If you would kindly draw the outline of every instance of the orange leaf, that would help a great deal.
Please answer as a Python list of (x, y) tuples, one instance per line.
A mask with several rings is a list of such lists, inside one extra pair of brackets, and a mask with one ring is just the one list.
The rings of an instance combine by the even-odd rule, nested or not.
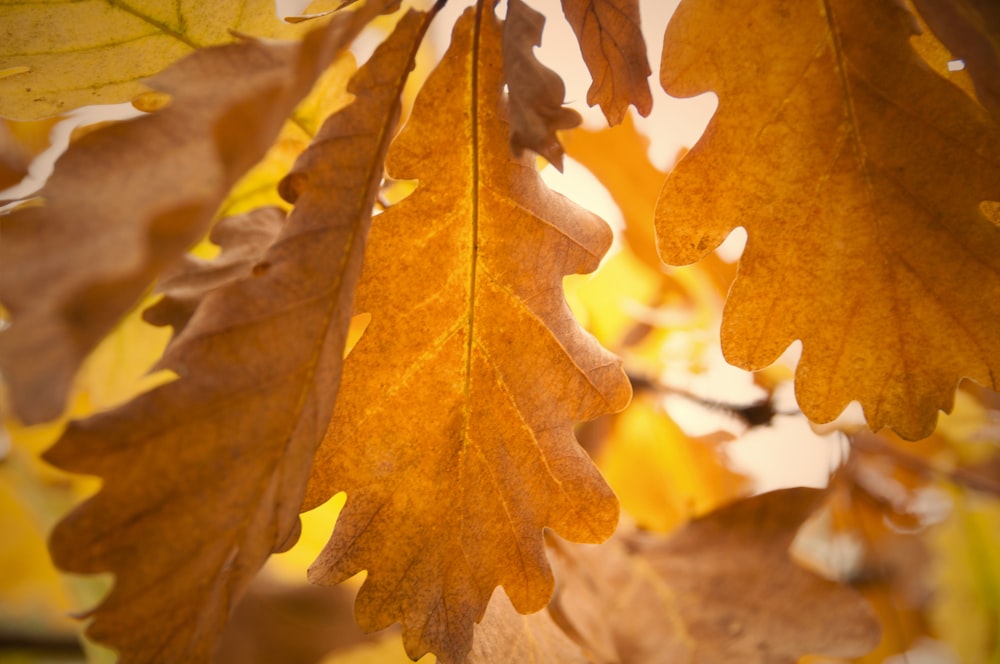
[(865, 601), (856, 592), (802, 569), (789, 557), (788, 548), (796, 531), (817, 505), (822, 492), (810, 489), (790, 489), (757, 496), (731, 505), (691, 522), (669, 537), (642, 532), (620, 535), (599, 547), (571, 546), (554, 540), (554, 561), (561, 586), (549, 609), (555, 619), (596, 661), (641, 664), (669, 661), (686, 661), (710, 664), (730, 662), (790, 664), (809, 652), (836, 657), (860, 656), (878, 644), (879, 627)]
[(545, 188), (529, 155), (512, 158), (502, 93), (501, 34), (490, 3), (480, 3), (457, 20), (450, 49), (420, 91), (411, 118), (389, 153), (388, 170), (395, 178), (420, 178), (416, 192), (375, 219), (355, 308), (371, 314), (371, 323), (345, 363), (344, 381), (331, 427), (316, 457), (305, 506), (315, 506), (341, 490), (348, 496), (330, 543), (309, 571), (312, 581), (332, 585), (368, 569), (356, 608), (358, 622), (369, 631), (402, 621), (406, 651), (415, 658), (431, 650), (445, 662), (460, 662), (470, 650), (473, 622), (481, 619), (495, 587), (500, 583), (519, 612), (537, 611), (546, 605), (554, 587), (541, 536), (546, 526), (573, 540), (597, 542), (612, 534), (618, 516), (617, 501), (573, 436), (573, 422), (625, 407), (631, 392), (619, 362), (578, 326), (565, 303), (561, 283), (565, 274), (594, 270), (612, 241), (611, 231), (601, 220)]
[(648, 83), (651, 70), (648, 62), (646, 45), (641, 31), (638, 0), (562, 0), (563, 11), (578, 39), (584, 59), (594, 79), (587, 96), (588, 105), (600, 105), (610, 125), (621, 123), (628, 106), (632, 103), (642, 116), (647, 116), (652, 109), (652, 99)]
[(995, 329), (1000, 316), (1000, 230), (980, 211), (981, 200), (1000, 200), (1000, 131), (991, 117), (958, 89), (931, 72), (907, 43), (915, 22), (902, 5), (886, 1), (850, 0), (804, 3), (711, 0), (682, 3), (667, 30), (661, 78), (667, 92), (680, 96), (712, 89), (720, 96), (719, 109), (702, 139), (666, 179), (655, 217), (661, 256), (672, 265), (696, 261), (718, 245), (735, 226), (745, 226), (750, 237), (724, 312), (721, 341), (728, 362), (752, 371), (768, 366), (797, 338), (804, 344), (795, 389), (804, 414), (821, 423), (833, 420), (851, 400), (859, 400), (873, 429), (890, 426), (909, 440), (924, 437), (933, 429), (937, 409), (950, 410), (961, 377), (998, 388), (1000, 349)]
[(943, 43), (956, 57), (962, 59), (975, 84), (977, 98), (996, 118), (1000, 120), (1000, 6), (993, 0), (913, 0), (913, 4)]
[(216, 209), (234, 182), (269, 148), (285, 118), (325, 68), (377, 11), (378, 2), (370, 9), (349, 15), (309, 34), (301, 44), (252, 41), (196, 51), (151, 80), (153, 87), (173, 95), (172, 103), (156, 114), (104, 127), (76, 141), (58, 161), (54, 174), (40, 193), (46, 204), (22, 209), (0, 219), (0, 299), (9, 310), (14, 323), (0, 337), (0, 369), (11, 387), (12, 408), (26, 424), (58, 417), (74, 375), (83, 359), (139, 299), (156, 276), (204, 234)]
[[(244, 275), (204, 294), (192, 317), (170, 344), (160, 366), (177, 372), (181, 377), (116, 409), (73, 424), (45, 457), (63, 469), (98, 475), (104, 480), (102, 490), (58, 525), (50, 542), (54, 559), (62, 568), (79, 573), (114, 572), (115, 587), (95, 610), (89, 634), (119, 650), (123, 662), (183, 662), (208, 660), (231, 607), (271, 552), (289, 548), (298, 537), (298, 513), (313, 455), (331, 417), (339, 383), (342, 354), (370, 218), (392, 129), (398, 120), (401, 90), (429, 18), (414, 11), (403, 18), (395, 32), (353, 79), (368, 92), (328, 120), (296, 170), (296, 206), (273, 243), (252, 267), (243, 262)], [(312, 152), (337, 157), (313, 162)]]
[(520, 0), (509, 0), (506, 20), (503, 31), (503, 71), (508, 85), (511, 129), (511, 144), (517, 156), (525, 147), (540, 154), (561, 171), (564, 151), (556, 135), (557, 130), (573, 128), (583, 120), (576, 111), (562, 106), (566, 89), (560, 76), (544, 66), (534, 57), (533, 47), (541, 44), (541, 36), (545, 18)]

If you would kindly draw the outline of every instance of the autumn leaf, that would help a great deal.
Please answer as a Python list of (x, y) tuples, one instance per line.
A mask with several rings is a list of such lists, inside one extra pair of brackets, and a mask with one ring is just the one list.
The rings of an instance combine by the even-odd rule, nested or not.
[(465, 664), (493, 664), (497, 662), (558, 662), (562, 664), (579, 664), (594, 661), (555, 623), (549, 611), (542, 611), (522, 616), (514, 607), (505, 593), (497, 591), (489, 603), (481, 623), (476, 626), (472, 647)]
[(977, 98), (1000, 121), (1000, 7), (991, 0), (913, 0), (913, 5), (949, 50), (962, 61), (974, 81)]
[(693, 439), (687, 436), (665, 413), (658, 409), (650, 395), (637, 393), (630, 407), (615, 418), (607, 440), (595, 458), (596, 463), (620, 500), (623, 508), (642, 527), (661, 532), (669, 532), (691, 518), (748, 493), (749, 479), (728, 469), (720, 443), (728, 438), (723, 435)]
[(747, 2), (682, 2), (666, 33), (661, 79), (667, 92), (684, 97), (711, 89), (719, 95), (719, 108), (702, 139), (666, 179), (655, 214), (660, 254), (666, 262), (679, 265), (696, 261), (718, 245), (735, 226), (745, 226), (749, 239), (723, 315), (722, 338), (726, 360), (750, 371), (769, 365), (797, 338), (803, 342), (795, 393), (803, 412), (814, 421), (829, 422), (853, 399), (861, 402), (871, 429), (890, 426), (906, 438), (917, 439), (932, 432), (937, 409), (950, 410), (958, 380), (965, 376), (996, 390), (1000, 350), (994, 330), (1000, 315), (1000, 230), (984, 216), (980, 202), (1000, 199), (1000, 132), (994, 120), (964, 94), (929, 70), (907, 43), (914, 29), (913, 17), (898, 3), (834, 0), (823, 3)]
[(794, 563), (787, 550), (797, 530), (818, 504), (822, 491), (798, 488), (773, 492), (737, 502), (691, 522), (670, 536), (639, 532), (623, 533), (600, 547), (571, 546), (553, 539), (555, 567), (561, 586), (549, 609), (556, 621), (598, 662), (641, 664), (668, 661), (707, 663), (741, 662), (767, 664), (793, 663), (808, 652), (835, 657), (856, 657), (877, 646), (879, 629), (868, 606), (857, 593), (806, 570)]
[(5, 123), (0, 123), (0, 190), (10, 187), (18, 183), (27, 172), (31, 158), (28, 152), (16, 139), (9, 126)]
[(204, 234), (215, 211), (235, 181), (269, 148), (287, 114), (309, 90), (318, 75), (377, 11), (378, 2), (312, 33), (300, 44), (251, 41), (199, 51), (171, 67), (151, 83), (174, 98), (161, 112), (127, 122), (116, 123), (86, 135), (67, 150), (41, 193), (45, 205), (27, 207), (0, 218), (0, 297), (14, 321), (0, 336), (0, 367), (10, 387), (13, 409), (26, 424), (54, 418), (62, 410), (71, 380), (84, 357), (137, 301), (156, 276)]
[(302, 34), (302, 29), (277, 19), (272, 0), (219, 0), (209, 3), (139, 1), (92, 3), (63, 0), (42, 3), (17, 0), (5, 4), (4, 20), (0, 27), (0, 74), (0, 116), (27, 120), (47, 117), (86, 105), (126, 102), (146, 90), (140, 80), (153, 76), (174, 62), (199, 49), (234, 42), (234, 33), (264, 37), (291, 37)]
[(218, 256), (210, 261), (186, 254), (161, 275), (156, 289), (165, 295), (143, 312), (143, 319), (154, 325), (173, 328), (175, 336), (182, 332), (204, 297), (210, 292), (246, 278), (278, 235), (285, 220), (285, 211), (275, 207), (262, 207), (244, 214), (224, 218), (213, 227), (208, 239), (220, 248)]
[(334, 585), (365, 569), (368, 573), (355, 607), (361, 628), (376, 630), (401, 621), (406, 651), (415, 658), (431, 650), (444, 662), (461, 662), (470, 650), (473, 622), (481, 619), (495, 587), (501, 584), (518, 612), (538, 611), (548, 602), (553, 586), (541, 536), (545, 526), (572, 540), (597, 542), (612, 534), (618, 515), (617, 501), (573, 436), (573, 422), (625, 407), (631, 391), (618, 362), (575, 323), (564, 300), (560, 284), (565, 273), (593, 271), (612, 240), (604, 222), (544, 188), (530, 156), (512, 157), (502, 97), (501, 32), (489, 3), (480, 3), (457, 20), (450, 49), (422, 88), (410, 119), (388, 155), (388, 172), (394, 178), (420, 178), (416, 192), (374, 220), (355, 311), (371, 313), (371, 323), (346, 361), (343, 385), (329, 432), (318, 450), (304, 506), (309, 509), (343, 490), (348, 496), (331, 541), (310, 570), (311, 581)]
[(633, 105), (642, 116), (647, 116), (652, 108), (652, 99), (647, 79), (651, 72), (647, 57), (646, 46), (641, 30), (638, 0), (562, 0), (562, 8), (579, 41), (582, 53), (593, 80), (587, 96), (588, 105), (600, 105), (610, 125), (615, 125), (621, 122), (629, 105)]
[(582, 119), (576, 111), (562, 106), (566, 87), (557, 74), (540, 63), (534, 56), (533, 47), (540, 45), (545, 17), (519, 0), (509, 0), (503, 32), (503, 69), (509, 92), (509, 109), (511, 128), (511, 144), (516, 156), (527, 147), (545, 158), (562, 172), (563, 151), (555, 132), (580, 125)]
[[(353, 81), (368, 93), (329, 120), (295, 172), (296, 206), (274, 241), (256, 262), (241, 261), (221, 286), (205, 293), (190, 320), (172, 341), (158, 367), (176, 372), (181, 378), (147, 393), (118, 408), (72, 424), (45, 457), (60, 468), (102, 477), (103, 490), (63, 520), (52, 534), (51, 549), (58, 566), (77, 573), (114, 572), (114, 589), (95, 610), (90, 636), (117, 649), (123, 661), (187, 662), (208, 660), (232, 605), (271, 552), (289, 548), (298, 536), (298, 512), (314, 450), (326, 430), (338, 389), (342, 353), (374, 199), (381, 178), (383, 158), (399, 113), (399, 96), (429, 16), (410, 12)], [(310, 152), (338, 156), (315, 165)], [(207, 268), (201, 272), (204, 291), (212, 276)], [(172, 297), (180, 297), (182, 284), (174, 283)]]

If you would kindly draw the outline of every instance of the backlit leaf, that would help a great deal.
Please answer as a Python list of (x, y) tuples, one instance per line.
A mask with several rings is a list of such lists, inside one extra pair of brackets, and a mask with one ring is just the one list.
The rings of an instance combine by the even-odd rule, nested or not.
[(544, 66), (534, 57), (533, 48), (540, 44), (545, 17), (519, 0), (509, 0), (507, 14), (503, 32), (503, 68), (509, 91), (509, 108), (511, 127), (511, 143), (516, 155), (526, 147), (543, 156), (558, 169), (562, 170), (563, 149), (556, 135), (556, 131), (577, 126), (583, 120), (576, 111), (563, 107), (565, 87), (559, 75)]
[(418, 96), (411, 118), (389, 153), (388, 172), (395, 178), (420, 178), (416, 192), (375, 219), (355, 308), (371, 314), (371, 323), (345, 363), (344, 380), (333, 421), (316, 458), (305, 503), (309, 508), (344, 490), (348, 497), (329, 544), (309, 572), (313, 582), (337, 583), (367, 569), (355, 611), (360, 625), (370, 631), (401, 621), (407, 652), (415, 658), (431, 650), (444, 662), (460, 662), (470, 650), (474, 622), (481, 619), (494, 589), (501, 584), (518, 612), (538, 611), (546, 605), (554, 587), (541, 538), (545, 526), (573, 540), (597, 542), (611, 534), (618, 518), (617, 501), (573, 436), (573, 422), (625, 407), (631, 391), (618, 362), (572, 320), (560, 284), (565, 274), (592, 271), (611, 243), (611, 230), (599, 219), (544, 188), (530, 156), (512, 157), (502, 90), (501, 31), (489, 3), (481, 3), (457, 20), (451, 47)]
[(0, 116), (18, 119), (36, 119), (65, 112), (84, 105), (126, 102), (147, 89), (139, 82), (198, 49), (236, 41), (233, 32), (261, 37), (290, 37), (303, 34), (303, 29), (277, 20), (273, 0), (217, 0), (207, 3), (196, 0), (139, 0), (127, 3), (92, 0), (58, 0), (46, 2), (13, 1), (4, 3), (0, 34), (0, 67), (21, 72), (0, 78)]
[(749, 238), (724, 314), (722, 341), (727, 361), (753, 371), (769, 365), (797, 338), (804, 344), (796, 378), (796, 397), (804, 413), (818, 423), (833, 420), (852, 399), (860, 402), (872, 429), (890, 426), (909, 440), (924, 437), (932, 431), (938, 409), (950, 410), (958, 380), (965, 376), (996, 390), (1000, 373), (1000, 343), (994, 331), (1000, 316), (1000, 230), (984, 216), (980, 202), (1000, 199), (1000, 130), (992, 117), (959, 90), (932, 72), (907, 43), (915, 21), (901, 4), (887, 0), (835, 0), (812, 2), (708, 0), (681, 4), (666, 33), (661, 79), (667, 92), (682, 97), (713, 89), (719, 96), (719, 109), (699, 143), (681, 161), (664, 184), (655, 216), (661, 256), (671, 265), (694, 262), (717, 246), (736, 225), (746, 227)]
[(28, 424), (56, 417), (63, 408), (68, 387), (83, 358), (138, 300), (156, 276), (204, 234), (216, 209), (236, 180), (268, 149), (289, 112), (308, 91), (317, 77), (376, 11), (377, 2), (372, 9), (350, 15), (312, 33), (300, 44), (251, 41), (199, 51), (157, 76), (152, 85), (174, 96), (170, 104), (159, 112), (127, 122), (119, 122), (87, 134), (67, 150), (41, 193), (45, 203), (0, 216), (0, 299), (12, 315), (13, 325), (0, 334), (0, 368), (9, 384), (14, 411)]
[(652, 108), (652, 99), (647, 79), (651, 72), (647, 57), (646, 46), (640, 27), (639, 0), (562, 0), (563, 12), (577, 36), (584, 59), (591, 73), (593, 83), (588, 91), (587, 100), (591, 106), (599, 103), (610, 125), (615, 125), (621, 122), (629, 105), (633, 105), (642, 116), (648, 115)]
[[(296, 167), (295, 208), (259, 261), (243, 261), (213, 290), (208, 268), (201, 270), (203, 296), (193, 314), (169, 346), (160, 365), (181, 377), (118, 408), (72, 424), (45, 458), (62, 468), (103, 478), (102, 490), (58, 525), (50, 541), (54, 559), (64, 569), (80, 573), (114, 572), (114, 589), (95, 610), (89, 634), (119, 651), (123, 662), (176, 662), (207, 661), (233, 604), (271, 552), (288, 549), (299, 535), (298, 513), (314, 451), (326, 430), (338, 390), (343, 350), (373, 202), (381, 178), (384, 155), (399, 113), (401, 90), (428, 19), (426, 14), (410, 13), (352, 81), (369, 92), (326, 122), (314, 146)], [(335, 156), (313, 163), (311, 152)], [(173, 296), (178, 295), (182, 284), (172, 284)]]

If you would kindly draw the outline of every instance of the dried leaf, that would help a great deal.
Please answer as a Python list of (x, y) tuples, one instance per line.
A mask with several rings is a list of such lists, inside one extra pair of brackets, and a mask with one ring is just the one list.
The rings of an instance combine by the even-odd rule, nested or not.
[(587, 663), (592, 661), (573, 640), (561, 630), (546, 610), (528, 615), (519, 614), (504, 592), (495, 592), (482, 620), (475, 628), (472, 649), (465, 664), (494, 664), (498, 662), (557, 662), (561, 664)]
[(387, 166), (391, 176), (421, 180), (413, 194), (378, 217), (374, 222), (355, 310), (372, 314), (371, 323), (345, 363), (344, 382), (331, 427), (316, 457), (305, 503), (307, 509), (344, 490), (348, 496), (330, 543), (310, 570), (311, 581), (336, 584), (363, 570), (369, 571), (355, 608), (358, 621), (367, 631), (402, 622), (406, 651), (415, 658), (431, 650), (444, 662), (461, 662), (471, 647), (473, 621), (481, 619), (495, 587), (500, 583), (519, 612), (537, 611), (547, 604), (553, 585), (540, 533), (547, 526), (574, 540), (597, 542), (611, 534), (617, 519), (618, 503), (573, 436), (573, 422), (625, 407), (631, 393), (619, 362), (575, 324), (560, 289), (564, 274), (594, 270), (612, 239), (604, 222), (544, 188), (530, 157), (512, 158), (502, 98), (501, 32), (489, 3), (480, 3), (457, 20), (450, 49), (418, 95), (412, 116), (391, 150)]
[(653, 107), (648, 81), (651, 70), (648, 62), (646, 45), (640, 27), (639, 0), (562, 0), (562, 8), (579, 41), (582, 53), (593, 80), (587, 96), (588, 105), (600, 104), (609, 124), (615, 125), (621, 122), (629, 105), (633, 105), (642, 116), (647, 116)]
[(857, 593), (797, 566), (787, 554), (795, 532), (817, 505), (822, 492), (810, 489), (789, 489), (745, 499), (692, 522), (670, 537), (638, 532), (617, 537), (599, 547), (569, 546), (554, 540), (554, 560), (561, 587), (549, 609), (558, 623), (600, 662), (636, 664), (670, 661), (686, 661), (710, 664), (736, 662), (771, 664), (793, 663), (809, 652), (835, 657), (857, 657), (878, 644), (879, 627), (866, 603)]
[(95, 610), (90, 636), (116, 648), (124, 661), (186, 662), (208, 660), (232, 605), (271, 552), (289, 548), (298, 536), (298, 514), (313, 454), (326, 429), (336, 397), (353, 293), (391, 130), (398, 118), (401, 88), (428, 20), (415, 11), (403, 18), (397, 30), (353, 80), (369, 92), (326, 122), (312, 151), (339, 154), (316, 168), (306, 152), (297, 181), (297, 205), (273, 243), (245, 277), (206, 293), (191, 318), (170, 345), (160, 365), (181, 377), (118, 408), (72, 424), (45, 458), (64, 469), (101, 476), (103, 489), (61, 522), (52, 535), (51, 549), (58, 566), (77, 573), (114, 572), (115, 588)]
[(823, 4), (714, 0), (699, 3), (682, 2), (667, 31), (661, 77), (666, 91), (682, 97), (713, 89), (720, 97), (719, 109), (702, 139), (667, 178), (655, 213), (660, 254), (669, 264), (693, 263), (718, 245), (735, 226), (745, 226), (750, 237), (724, 312), (722, 339), (727, 361), (752, 371), (769, 365), (797, 338), (803, 342), (795, 393), (804, 413), (817, 422), (832, 421), (852, 399), (860, 401), (872, 429), (890, 426), (909, 440), (924, 437), (933, 429), (937, 409), (950, 410), (959, 379), (964, 376), (996, 389), (1000, 368), (1000, 345), (994, 331), (1000, 316), (1000, 230), (984, 216), (980, 201), (1000, 199), (1000, 130), (987, 113), (956, 88), (930, 71), (908, 45), (914, 19), (899, 3), (835, 0)]
[(4, 20), (0, 27), (0, 59), (5, 69), (24, 70), (0, 79), (0, 116), (18, 119), (39, 119), (91, 104), (107, 104), (128, 101), (146, 89), (140, 82), (197, 49), (234, 42), (234, 33), (264, 37), (291, 37), (303, 34), (302, 29), (277, 20), (273, 0), (219, 0), (209, 3), (140, 0), (126, 4), (115, 2), (99, 3), (62, 0), (41, 3), (19, 0), (4, 4)]
[(143, 312), (143, 319), (156, 326), (172, 326), (175, 335), (182, 332), (203, 298), (211, 291), (246, 278), (278, 235), (285, 220), (285, 211), (275, 207), (264, 207), (247, 213), (222, 219), (212, 229), (208, 238), (222, 250), (213, 260), (206, 260), (187, 254), (162, 274), (157, 289), (165, 296)]
[(1000, 121), (1000, 6), (992, 0), (911, 0), (923, 18), (954, 56), (962, 60), (974, 82), (977, 98)]
[(152, 85), (174, 96), (171, 104), (158, 113), (127, 122), (116, 123), (86, 135), (66, 151), (41, 194), (46, 204), (22, 209), (0, 219), (0, 297), (14, 321), (0, 336), (0, 368), (9, 384), (14, 412), (28, 424), (56, 417), (63, 408), (68, 387), (83, 358), (137, 301), (155, 277), (201, 236), (230, 187), (269, 147), (287, 114), (309, 90), (321, 71), (377, 11), (378, 3), (311, 33), (301, 44), (248, 42), (198, 51), (155, 78)]
[(542, 29), (545, 21), (545, 17), (519, 0), (509, 0), (503, 32), (503, 72), (509, 91), (509, 108), (511, 128), (511, 145), (516, 156), (525, 148), (532, 150), (545, 158), (561, 171), (564, 152), (555, 131), (576, 127), (583, 120), (576, 111), (562, 106), (566, 88), (558, 74), (541, 64), (534, 56), (533, 48), (541, 44)]

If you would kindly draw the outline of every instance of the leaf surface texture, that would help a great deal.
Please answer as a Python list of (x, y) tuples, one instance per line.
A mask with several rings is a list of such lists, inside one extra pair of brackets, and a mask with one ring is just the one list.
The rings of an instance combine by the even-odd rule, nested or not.
[(668, 93), (684, 97), (712, 89), (719, 97), (719, 108), (701, 140), (667, 178), (655, 212), (660, 254), (668, 264), (693, 263), (717, 246), (735, 226), (745, 226), (749, 239), (724, 311), (722, 342), (727, 361), (753, 371), (769, 365), (797, 338), (804, 344), (796, 378), (796, 395), (803, 412), (814, 421), (829, 422), (852, 400), (859, 401), (873, 430), (888, 425), (909, 439), (924, 437), (933, 429), (937, 409), (950, 410), (958, 380), (965, 376), (996, 390), (1000, 368), (1000, 344), (994, 331), (1000, 316), (1000, 231), (981, 211), (981, 202), (1000, 199), (1000, 130), (988, 113), (924, 64), (907, 42), (915, 29), (914, 18), (897, 2), (852, 0), (737, 2), (682, 2), (666, 33), (661, 79)]
[(182, 60), (156, 78), (152, 85), (174, 96), (167, 107), (151, 115), (97, 129), (75, 142), (59, 160), (52, 176), (40, 193), (44, 204), (23, 208), (0, 218), (0, 297), (14, 321), (0, 336), (0, 368), (9, 384), (14, 410), (27, 424), (53, 418), (61, 412), (69, 386), (82, 360), (138, 300), (155, 277), (204, 235), (216, 210), (236, 180), (267, 151), (285, 119), (327, 65), (375, 12), (351, 15), (311, 33), (301, 44), (248, 42), (202, 50)]
[(419, 94), (410, 120), (392, 147), (387, 164), (391, 177), (420, 179), (416, 192), (374, 220), (355, 311), (371, 313), (371, 323), (345, 363), (344, 381), (331, 427), (316, 457), (305, 503), (307, 509), (344, 490), (348, 497), (329, 544), (309, 571), (312, 581), (331, 585), (367, 569), (355, 612), (363, 629), (376, 630), (401, 621), (407, 653), (416, 658), (430, 649), (444, 662), (461, 662), (469, 651), (474, 621), (481, 619), (495, 587), (501, 584), (518, 612), (538, 611), (548, 602), (554, 585), (544, 552), (541, 529), (547, 526), (576, 541), (598, 542), (613, 533), (618, 513), (617, 501), (573, 436), (573, 422), (625, 407), (631, 392), (619, 362), (576, 324), (565, 302), (560, 282), (565, 274), (592, 271), (611, 243), (611, 230), (598, 218), (544, 188), (530, 156), (512, 157), (502, 90), (501, 28), (485, 2), (458, 19), (449, 50)]
[(97, 0), (58, 0), (51, 2), (5, 2), (4, 19), (0, 27), (0, 59), (3, 69), (13, 70), (10, 76), (0, 76), (0, 116), (26, 120), (47, 117), (85, 105), (127, 102), (145, 90), (140, 81), (157, 73), (197, 49), (236, 41), (233, 32), (261, 37), (290, 37), (303, 33), (302, 28), (278, 20), (272, 0), (218, 0), (207, 4), (198, 0), (137, 0), (119, 1)]
[[(45, 457), (61, 468), (102, 477), (102, 490), (59, 524), (50, 545), (58, 565), (78, 573), (114, 572), (116, 585), (95, 611), (89, 634), (119, 650), (123, 663), (208, 661), (233, 603), (272, 552), (289, 548), (299, 536), (298, 513), (314, 452), (329, 424), (339, 383), (344, 345), (372, 207), (382, 174), (384, 156), (399, 114), (401, 89), (428, 19), (413, 11), (353, 79), (369, 93), (329, 119), (296, 168), (295, 209), (257, 261), (233, 260), (236, 247), (251, 252), (262, 224), (270, 234), (273, 220), (245, 224), (212, 273), (211, 265), (187, 269), (187, 282), (168, 285), (168, 297), (201, 296), (190, 319), (183, 308), (163, 318), (180, 328), (159, 366), (173, 370), (180, 378), (111, 411), (72, 424)], [(334, 156), (312, 162), (312, 151)], [(271, 207), (259, 213), (271, 217), (278, 213)]]
[(621, 122), (630, 103), (644, 117), (652, 110), (652, 100), (648, 80), (651, 70), (648, 62), (646, 44), (640, 29), (639, 0), (562, 0), (563, 11), (578, 39), (583, 56), (593, 80), (587, 95), (588, 105), (600, 105), (609, 123), (615, 125)]

